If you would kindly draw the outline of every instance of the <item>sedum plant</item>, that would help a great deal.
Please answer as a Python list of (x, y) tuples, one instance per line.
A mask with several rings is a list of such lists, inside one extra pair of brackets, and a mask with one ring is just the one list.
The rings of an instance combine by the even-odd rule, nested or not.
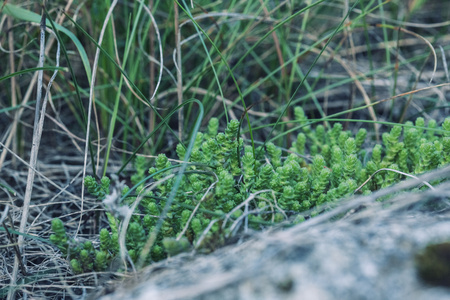
[(56, 245), (69, 260), (74, 273), (79, 273), (97, 271), (103, 271), (107, 269), (109, 263), (113, 257), (114, 253), (110, 252), (111, 238), (110, 234), (107, 229), (103, 228), (100, 232), (100, 244), (99, 249), (95, 250), (92, 241), (80, 242), (77, 241), (68, 237), (65, 231), (63, 223), (59, 218), (53, 219), (51, 228), (54, 233), (50, 236), (50, 241)]
[[(284, 151), (271, 142), (254, 150), (238, 137), (239, 123), (236, 119), (230, 122), (224, 132), (218, 132), (219, 123), (217, 119), (211, 119), (205, 133), (198, 133), (190, 156), (188, 166), (166, 216), (161, 215), (174, 186), (173, 163), (163, 154), (159, 154), (149, 169), (147, 160), (138, 156), (135, 161), (136, 174), (130, 177), (137, 193), (133, 195), (127, 186), (122, 189), (123, 200), (120, 205), (128, 207), (134, 204), (139, 193), (143, 197), (136, 209), (127, 228), (126, 245), (130, 259), (137, 262), (149, 236), (156, 230), (158, 219), (164, 218), (156, 239), (145, 262), (150, 263), (189, 249), (193, 245), (208, 252), (224, 243), (226, 237), (244, 223), (254, 229), (282, 221), (291, 216), (296, 223), (321, 213), (323, 203), (331, 203), (350, 195), (372, 175), (382, 168), (413, 174), (419, 174), (450, 163), (450, 118), (446, 118), (440, 129), (434, 121), (430, 121), (426, 133), (424, 118), (418, 118), (415, 124), (396, 125), (382, 136), (383, 143), (366, 150), (366, 129), (360, 129), (355, 135), (345, 130), (339, 122), (329, 128), (319, 125), (314, 129), (310, 126), (302, 109), (298, 106), (295, 110), (296, 121), (302, 126), (289, 151)], [(105, 270), (112, 260), (119, 255), (118, 228), (123, 221), (119, 214), (106, 213), (110, 227), (101, 229), (96, 248), (91, 241), (79, 244), (67, 237), (61, 220), (53, 219), (51, 241), (69, 258), (74, 272), (79, 273), (95, 270)], [(396, 171), (378, 172), (361, 190), (366, 193), (389, 186), (402, 179)], [(109, 193), (109, 178), (103, 178), (98, 182), (88, 175), (85, 180), (88, 191), (102, 201)], [(179, 159), (184, 161), (187, 151), (180, 143), (175, 149)], [(150, 192), (145, 189), (143, 182), (154, 187)]]

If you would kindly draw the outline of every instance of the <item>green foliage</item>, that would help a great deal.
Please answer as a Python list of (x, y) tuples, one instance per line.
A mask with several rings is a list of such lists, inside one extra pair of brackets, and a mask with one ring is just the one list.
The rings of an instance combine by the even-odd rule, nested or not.
[(110, 192), (109, 188), (110, 184), (110, 179), (107, 177), (103, 177), (101, 178), (101, 182), (99, 183), (91, 176), (86, 176), (84, 180), (85, 185), (89, 193), (94, 196), (99, 200), (103, 200)]
[(148, 170), (147, 161), (144, 157), (140, 156), (137, 156), (134, 162), (134, 166), (136, 171), (136, 173), (131, 176), (131, 182), (135, 185), (137, 185), (140, 181), (144, 179)]
[[(150, 263), (189, 249), (194, 245), (200, 244), (207, 252), (224, 243), (224, 238), (231, 224), (242, 221), (243, 208), (235, 208), (252, 197), (252, 201), (246, 202), (249, 226), (258, 229), (263, 224), (268, 225), (282, 221), (291, 216), (295, 224), (324, 211), (322, 204), (335, 202), (354, 193), (355, 189), (381, 168), (386, 168), (416, 174), (440, 167), (448, 163), (450, 159), (450, 118), (445, 119), (440, 132), (436, 122), (428, 122), (428, 132), (424, 133), (425, 123), (422, 118), (418, 118), (415, 126), (407, 122), (405, 129), (398, 125), (383, 134), (383, 144), (377, 144), (368, 153), (363, 147), (366, 143), (367, 130), (361, 129), (354, 135), (349, 131), (344, 131), (341, 123), (335, 123), (330, 129), (320, 125), (315, 130), (311, 127), (302, 109), (295, 108), (295, 119), (303, 125), (290, 149), (293, 153), (288, 155), (273, 143), (267, 143), (265, 149), (259, 148), (254, 152), (251, 146), (243, 146), (243, 141), (237, 137), (239, 122), (235, 120), (231, 121), (223, 133), (218, 133), (218, 119), (211, 119), (206, 132), (197, 134), (187, 168), (170, 209), (163, 222), (156, 240), (146, 261)], [(165, 154), (159, 154), (148, 171), (154, 182), (159, 181), (152, 192), (144, 192), (144, 196), (127, 229), (126, 246), (131, 259), (136, 262), (148, 238), (155, 228), (172, 190), (174, 182), (172, 163)], [(71, 265), (75, 273), (106, 269), (112, 259), (119, 254), (118, 236), (121, 220), (107, 212), (109, 228), (100, 229), (99, 246), (94, 248), (92, 243), (78, 244), (67, 237), (62, 222), (55, 219), (52, 223), (53, 234), (50, 239), (71, 261)], [(366, 193), (392, 185), (403, 178), (397, 172), (387, 171), (376, 174), (361, 190)], [(89, 192), (99, 199), (104, 199), (109, 187), (109, 180), (105, 179), (98, 183), (91, 177), (86, 177), (85, 182)], [(146, 178), (147, 161), (139, 156), (135, 161), (136, 173), (131, 181), (136, 185)], [(181, 144), (176, 147), (178, 158), (184, 159), (187, 151)], [(123, 205), (131, 205), (136, 199), (136, 195), (130, 195), (122, 201)], [(308, 147), (313, 159), (305, 159)], [(68, 244), (77, 245), (74, 250), (68, 251)], [(225, 216), (230, 217), (226, 226), (222, 226)], [(125, 187), (122, 195), (131, 189)], [(141, 187), (136, 187), (139, 193), (143, 192)]]
[(51, 228), (54, 234), (50, 234), (50, 241), (58, 247), (64, 255), (66, 255), (68, 251), (68, 237), (67, 237), (63, 222), (58, 218), (56, 218), (52, 220), (52, 224)]
[(70, 260), (70, 264), (75, 274), (78, 274), (86, 272), (98, 271), (102, 271), (106, 270), (111, 259), (118, 254), (118, 248), (117, 239), (112, 239), (108, 230), (104, 228), (100, 231), (100, 250), (95, 250), (92, 241), (80, 242), (67, 236), (63, 223), (59, 218), (52, 219), (52, 229), (53, 233), (50, 237), (50, 241), (58, 247), (65, 256)]
[(177, 240), (173, 238), (164, 238), (163, 241), (163, 245), (166, 250), (167, 254), (173, 256), (179, 253), (187, 251), (190, 247), (190, 243), (188, 239), (184, 237), (179, 240)]

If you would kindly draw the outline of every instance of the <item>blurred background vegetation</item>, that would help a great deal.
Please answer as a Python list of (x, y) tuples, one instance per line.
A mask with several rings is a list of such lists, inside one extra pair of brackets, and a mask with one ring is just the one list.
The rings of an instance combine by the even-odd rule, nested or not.
[[(449, 4), (441, 1), (296, 1), (202, 1), (192, 2), (151, 1), (144, 3), (136, 1), (120, 1), (106, 26), (94, 86), (94, 111), (90, 128), (91, 142), (100, 147), (93, 150), (103, 161), (97, 175), (106, 172), (109, 152), (115, 160), (125, 161), (152, 132), (151, 138), (139, 149), (139, 153), (152, 154), (171, 152), (178, 140), (188, 140), (194, 122), (198, 116), (198, 105), (193, 103), (180, 107), (165, 125), (155, 130), (163, 117), (188, 99), (195, 98), (201, 101), (205, 110), (204, 125), (213, 116), (220, 118), (223, 128), (227, 120), (240, 117), (247, 111), (257, 141), (275, 138), (293, 124), (271, 125), (280, 118), (285, 121), (292, 119), (292, 106), (301, 105), (310, 119), (323, 118), (335, 113), (348, 124), (357, 120), (400, 122), (422, 115), (436, 117), (448, 109), (442, 90), (431, 89), (419, 94), (407, 96), (368, 108), (357, 108), (375, 101), (423, 87), (448, 81), (444, 56), (448, 52)], [(80, 154), (86, 130), (91, 75), (81, 59), (87, 60), (92, 68), (98, 41), (110, 6), (109, 1), (53, 1), (47, 4), (47, 11), (53, 21), (73, 32), (80, 42), (85, 53), (81, 55), (70, 36), (60, 33), (70, 63), (61, 55), (61, 66), (72, 68), (76, 82), (69, 72), (59, 72), (53, 84), (44, 137), (45, 145)], [(3, 93), (0, 99), (1, 126), (4, 141), (13, 125), (17, 133), (11, 141), (14, 152), (26, 157), (36, 89), (29, 83), (34, 74), (30, 72), (0, 82)], [(2, 20), (2, 76), (37, 66), (39, 46), (39, 28), (36, 24), (10, 14), (3, 5)], [(41, 12), (40, 3), (7, 3), (34, 13), (36, 19)], [(55, 42), (46, 53), (46, 67), (55, 65)], [(281, 145), (289, 148), (291, 136), (275, 140)], [(423, 39), (428, 40), (435, 49), (430, 48)], [(19, 110), (22, 114), (19, 120), (15, 119)], [(433, 49), (436, 53), (438, 61), (434, 61)], [(439, 67), (433, 74), (434, 63)], [(343, 20), (350, 8), (349, 17)]]

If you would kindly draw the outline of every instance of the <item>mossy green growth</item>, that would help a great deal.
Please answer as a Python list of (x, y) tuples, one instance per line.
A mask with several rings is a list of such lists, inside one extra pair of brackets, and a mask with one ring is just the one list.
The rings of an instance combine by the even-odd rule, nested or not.
[[(139, 157), (134, 164), (137, 170), (132, 182), (136, 185), (144, 179), (150, 177), (146, 184), (159, 181), (152, 191), (144, 191), (142, 183), (136, 190), (143, 197), (129, 224), (126, 239), (126, 246), (130, 257), (134, 262), (138, 259), (145, 243), (155, 229), (160, 218), (165, 217), (156, 240), (145, 262), (150, 263), (191, 248), (191, 246), (213, 249), (225, 243), (225, 236), (245, 225), (256, 229), (285, 220), (290, 217), (297, 223), (322, 213), (324, 203), (331, 203), (350, 195), (374, 173), (382, 168), (416, 174), (444, 166), (450, 162), (450, 117), (439, 128), (435, 122), (430, 122), (428, 131), (424, 130), (425, 122), (421, 117), (416, 122), (394, 127), (383, 135), (383, 143), (371, 147), (366, 140), (367, 131), (361, 128), (356, 134), (343, 130), (341, 123), (335, 123), (330, 129), (320, 125), (314, 130), (310, 125), (302, 109), (297, 107), (295, 111), (296, 121), (303, 125), (288, 153), (272, 143), (267, 143), (265, 148), (259, 147), (255, 151), (238, 137), (239, 122), (232, 119), (224, 132), (218, 133), (218, 119), (211, 119), (206, 133), (197, 133), (195, 145), (188, 159), (189, 163), (167, 215), (160, 216), (172, 192), (175, 181), (173, 163), (163, 154), (158, 155), (152, 167), (146, 172), (148, 162)], [(118, 238), (118, 229), (122, 221), (119, 216), (107, 213), (110, 229), (103, 228), (100, 233), (99, 254), (92, 249), (84, 249), (70, 255), (72, 268), (76, 272), (105, 268), (119, 253)], [(403, 179), (398, 173), (391, 171), (378, 172), (360, 191), (367, 193), (388, 186)], [(90, 176), (84, 179), (89, 191), (100, 200), (104, 199), (109, 187), (109, 181), (103, 180), (98, 183)], [(59, 226), (55, 226), (53, 242), (64, 252), (69, 241)], [(179, 160), (185, 160), (186, 150), (180, 143), (175, 149)], [(137, 194), (126, 197), (121, 204), (129, 206), (136, 201)], [(125, 187), (122, 196), (130, 189)]]

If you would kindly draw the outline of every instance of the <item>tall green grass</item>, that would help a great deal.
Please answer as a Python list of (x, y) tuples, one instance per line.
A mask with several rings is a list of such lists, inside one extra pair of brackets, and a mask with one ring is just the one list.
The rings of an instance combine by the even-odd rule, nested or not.
[[(243, 126), (247, 127), (268, 125), (268, 120), (280, 120), (285, 114), (291, 115), (291, 106), (298, 105), (308, 107), (314, 117), (326, 118), (329, 109), (324, 106), (323, 95), (350, 86), (355, 82), (367, 82), (373, 87), (370, 95), (373, 100), (379, 99), (369, 78), (390, 73), (391, 86), (386, 88), (391, 96), (402, 92), (397, 86), (399, 68), (406, 64), (418, 70), (430, 51), (418, 39), (417, 44), (424, 50), (419, 53), (404, 49), (411, 54), (402, 59), (399, 55), (402, 34), (384, 24), (395, 18), (401, 2), (355, 1), (349, 7), (340, 2), (307, 1), (278, 7), (267, 1), (238, 1), (220, 2), (198, 1), (193, 9), (188, 1), (178, 1), (180, 16), (180, 41), (174, 35), (174, 4), (166, 1), (153, 1), (152, 13), (161, 37), (160, 42), (155, 38), (155, 26), (141, 2), (118, 4), (107, 26), (98, 65), (95, 98), (94, 125), (90, 128), (94, 140), (105, 138), (106, 143), (99, 156), (103, 161), (101, 170), (96, 170), (99, 176), (107, 172), (112, 144), (116, 143), (122, 150), (133, 152), (142, 142), (142, 138), (162, 120), (154, 114), (163, 116), (177, 105), (177, 89), (182, 88), (182, 99), (201, 98), (207, 118), (213, 116), (223, 117), (223, 123), (230, 118), (240, 118), (243, 113), (250, 113)], [(68, 13), (65, 23), (55, 27), (65, 35), (59, 35), (69, 52), (76, 47), (79, 53), (70, 52), (67, 60), (82, 63), (69, 78), (60, 84), (61, 89), (54, 94), (67, 94), (58, 103), (62, 108), (70, 107), (77, 120), (86, 119), (85, 111), (76, 107), (71, 90), (80, 90), (80, 99), (85, 97), (89, 85), (93, 55), (98, 47), (96, 42), (109, 7), (107, 2), (93, 1), (79, 7), (77, 20), (68, 21), (74, 6)], [(359, 72), (353, 77), (346, 75), (336, 58), (344, 53), (351, 54), (356, 39), (359, 47), (366, 46), (364, 64), (370, 64), (370, 68), (363, 73)], [(167, 147), (167, 139), (172, 140), (178, 134), (167, 134), (169, 128), (178, 131), (173, 117), (169, 125), (161, 127), (141, 149), (143, 153), (154, 154), (174, 150)], [(37, 22), (40, 17), (35, 7), (22, 7), (8, 3), (3, 8), (3, 12), (18, 20)], [(189, 105), (183, 108), (183, 123), (181, 135), (184, 139), (190, 135), (191, 113), (195, 108)], [(180, 49), (182, 82), (177, 84), (176, 53)], [(163, 56), (164, 67), (155, 97), (151, 100), (158, 78), (160, 68), (156, 62)], [(340, 111), (360, 106), (360, 98), (350, 105), (343, 98)], [(393, 101), (389, 110), (390, 122), (399, 119), (395, 111), (397, 102)], [(362, 109), (356, 118), (371, 118), (374, 122), (378, 117)], [(373, 49), (369, 46), (375, 42), (384, 44), (384, 49)], [(286, 127), (268, 127), (270, 138), (273, 130), (282, 132)], [(384, 59), (373, 63), (374, 54), (380, 59), (384, 50)], [(417, 7), (411, 7), (409, 13), (417, 11)], [(129, 159), (125, 153), (121, 160)], [(281, 139), (279, 143), (290, 143)], [(258, 117), (252, 112), (260, 112)], [(87, 101), (83, 99), (84, 109)], [(267, 137), (257, 136), (259, 140)], [(164, 53), (159, 53), (160, 46)], [(351, 62), (358, 64), (358, 59)]]

